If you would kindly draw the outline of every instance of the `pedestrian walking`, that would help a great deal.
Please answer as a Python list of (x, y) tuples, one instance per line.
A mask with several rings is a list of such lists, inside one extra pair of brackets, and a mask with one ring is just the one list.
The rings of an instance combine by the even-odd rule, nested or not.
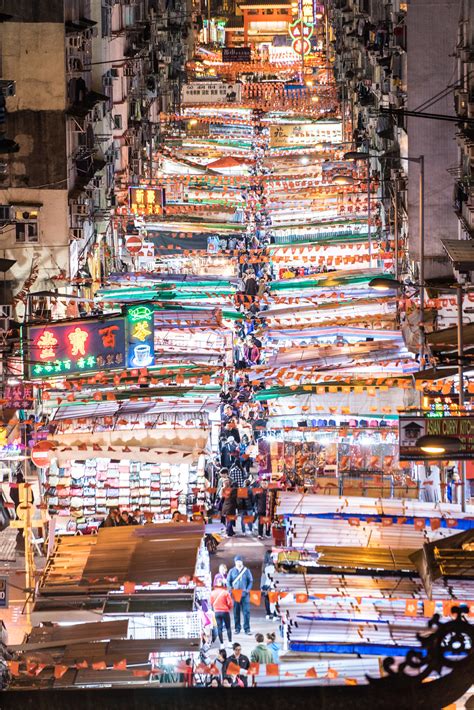
[(235, 535), (234, 531), (237, 508), (237, 487), (226, 488), (223, 493), (221, 509), (222, 517), (225, 521), (226, 527), (226, 534), (230, 537)]
[[(246, 479), (241, 495), (243, 497), (238, 497), (237, 502), (237, 506), (241, 521), (241, 530), (244, 535), (246, 532), (246, 525), (251, 535), (253, 526), (253, 508), (254, 506), (252, 494), (250, 487), (250, 481)], [(247, 521), (244, 519), (247, 518)]]
[(263, 539), (264, 530), (267, 537), (270, 537), (271, 533), (271, 525), (268, 523), (263, 524), (262, 518), (267, 517), (268, 481), (262, 480), (260, 487), (260, 491), (254, 494), (255, 506), (256, 514), (258, 518), (258, 535), (259, 539)]
[(233, 606), (233, 600), (228, 590), (224, 585), (224, 581), (219, 579), (217, 582), (216, 588), (211, 592), (210, 600), (211, 606), (214, 612), (217, 626), (217, 635), (222, 646), (223, 643), (223, 628), (225, 627), (229, 644), (232, 640), (231, 623), (230, 612)]
[(266, 615), (266, 617), (269, 621), (273, 619), (275, 615), (274, 610), (274, 605), (271, 604), (269, 597), (269, 592), (275, 590), (274, 577), (275, 567), (273, 561), (271, 551), (267, 550), (263, 561), (261, 579), (261, 589), (264, 600)]
[(256, 644), (257, 644), (251, 653), (251, 662), (262, 664), (273, 664), (273, 654), (265, 642), (264, 634), (258, 633), (255, 636)]
[[(244, 631), (247, 635), (251, 635), (250, 624), (250, 593), (253, 583), (253, 577), (250, 571), (244, 564), (241, 556), (234, 557), (234, 567), (229, 571), (227, 579), (227, 586), (231, 594), (234, 590), (242, 594), (232, 595), (234, 599), (234, 626), (236, 635), (241, 632), (241, 617), (242, 615)], [(235, 597), (240, 595), (240, 600)]]

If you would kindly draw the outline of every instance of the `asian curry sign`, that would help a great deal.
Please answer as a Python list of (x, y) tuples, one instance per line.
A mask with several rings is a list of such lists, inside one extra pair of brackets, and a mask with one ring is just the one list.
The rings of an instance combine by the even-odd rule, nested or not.
[(27, 357), (29, 377), (33, 379), (40, 379), (109, 370), (126, 368), (126, 329), (124, 317), (117, 317), (110, 319), (84, 319), (59, 323), (31, 326), (26, 330), (27, 338)]
[[(414, 416), (404, 415), (399, 417), (399, 456), (400, 460), (464, 460), (474, 459), (474, 416), (438, 416), (434, 412), (432, 416)], [(434, 436), (452, 437), (460, 440), (460, 446), (458, 451), (435, 455), (426, 453), (416, 446), (417, 439), (425, 435)]]

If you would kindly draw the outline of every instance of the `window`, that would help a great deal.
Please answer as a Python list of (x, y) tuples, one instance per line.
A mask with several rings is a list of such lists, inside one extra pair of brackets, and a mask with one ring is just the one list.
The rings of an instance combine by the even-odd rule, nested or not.
[(122, 129), (122, 116), (121, 114), (117, 114), (113, 116), (114, 128), (118, 129)]
[(15, 208), (14, 218), (15, 216), (16, 242), (24, 244), (33, 243), (39, 243), (38, 214), (38, 210), (36, 209), (24, 207), (26, 208)]
[(10, 220), (10, 214), (11, 210), (10, 205), (0, 205), (0, 224), (5, 224), (9, 222)]
[(107, 6), (104, 3), (101, 8), (101, 14), (102, 36), (103, 38), (111, 35), (111, 7)]
[(39, 239), (38, 234), (38, 222), (24, 222), (16, 224), (16, 243), (38, 243)]

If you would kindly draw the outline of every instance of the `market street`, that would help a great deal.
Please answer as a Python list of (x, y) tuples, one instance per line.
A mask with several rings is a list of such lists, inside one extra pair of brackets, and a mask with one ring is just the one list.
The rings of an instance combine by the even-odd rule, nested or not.
[(287, 0), (62, 0), (33, 9), (3, 1), (0, 52), (5, 75), (0, 84), (0, 231), (4, 297), (0, 322), (2, 376), (0, 573), (0, 708), (10, 708), (21, 695), (33, 707), (138, 707), (235, 705), (223, 688), (239, 689), (242, 707), (254, 707), (261, 687), (268, 705), (411, 710), (469, 707), (474, 664), (474, 522), (473, 318), (472, 63), (473, 17), (469, 2)]

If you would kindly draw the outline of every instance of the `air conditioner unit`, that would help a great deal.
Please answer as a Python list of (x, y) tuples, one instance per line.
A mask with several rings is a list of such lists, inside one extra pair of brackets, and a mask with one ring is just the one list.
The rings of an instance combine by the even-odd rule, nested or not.
[(69, 47), (77, 49), (82, 49), (83, 47), (83, 38), (80, 36), (69, 36), (68, 41)]
[(84, 229), (82, 228), (72, 228), (71, 230), (72, 238), (78, 240), (83, 238), (84, 234)]
[(458, 116), (462, 116), (463, 117), (467, 116), (468, 108), (468, 91), (463, 91), (457, 90), (454, 95), (455, 105), (455, 110)]
[(95, 122), (101, 121), (103, 118), (103, 110), (101, 105), (98, 105), (94, 107), (92, 115), (92, 120)]

